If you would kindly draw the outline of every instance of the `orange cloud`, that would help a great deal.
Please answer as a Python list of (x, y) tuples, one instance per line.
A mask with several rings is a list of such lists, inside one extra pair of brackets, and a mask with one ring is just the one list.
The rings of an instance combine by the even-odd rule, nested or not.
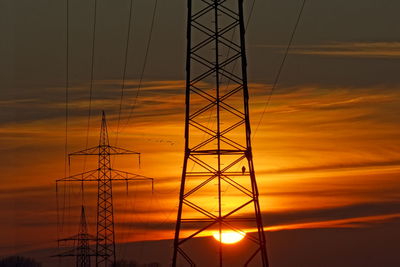
[[(281, 227), (334, 227), (357, 218), (375, 216), (393, 216), (398, 213), (398, 207), (392, 203), (400, 191), (398, 179), (400, 151), (398, 151), (400, 130), (398, 116), (400, 101), (398, 88), (381, 87), (363, 88), (327, 88), (317, 85), (305, 85), (294, 88), (282, 88), (276, 92), (253, 140), (254, 159), (261, 196), (261, 204), (268, 228)], [(142, 152), (142, 164), (140, 169), (135, 158), (115, 158), (113, 167), (155, 178), (155, 191), (152, 195), (148, 184), (131, 184), (128, 197), (124, 191), (124, 184), (115, 187), (115, 204), (118, 242), (172, 237), (183, 158), (184, 94), (183, 81), (146, 81), (130, 122), (126, 124), (126, 114), (122, 119), (122, 131), (119, 135), (119, 146)], [(11, 229), (28, 235), (7, 233), (8, 238), (18, 240), (15, 250), (24, 249), (23, 245), (36, 239), (37, 229), (53, 233), (52, 240), (56, 238), (57, 223), (54, 180), (64, 175), (64, 114), (62, 110), (48, 116), (39, 117), (35, 116), (2, 124), (0, 131), (2, 150), (1, 158), (3, 174), (2, 214), (7, 214), (7, 219), (2, 222), (1, 229)], [(71, 98), (71, 108), (68, 148), (70, 152), (84, 148), (87, 121), (84, 97)], [(94, 100), (89, 145), (97, 144), (100, 124), (97, 110), (104, 108), (108, 111), (110, 141), (114, 144), (119, 99), (111, 96), (100, 101)], [(64, 235), (73, 234), (79, 217), (80, 191), (79, 187), (66, 187), (66, 206), (71, 216), (65, 223)], [(262, 114), (270, 84), (250, 84), (251, 95), (251, 116), (253, 131)], [(95, 188), (86, 187), (85, 191), (91, 232), (94, 228)], [(47, 114), (63, 108), (62, 101), (55, 103), (39, 102), (37, 110)], [(132, 88), (124, 102), (124, 112), (128, 111), (135, 97), (132, 93), (137, 82), (129, 81)], [(73, 159), (70, 173), (82, 172), (82, 161)], [(105, 92), (119, 81), (104, 81)], [(365, 207), (369, 205), (378, 207), (387, 213), (379, 213)], [(87, 169), (97, 166), (95, 158), (87, 161)], [(64, 198), (64, 189), (60, 186), (59, 197)], [(24, 103), (15, 103), (19, 108)]]
[(334, 43), (317, 45), (301, 46), (297, 46), (292, 49), (290, 53), (294, 54), (307, 55), (327, 56), (344, 57), (351, 57), (374, 58), (393, 58), (395, 59), (400, 57), (400, 42), (346, 42), (344, 43)]

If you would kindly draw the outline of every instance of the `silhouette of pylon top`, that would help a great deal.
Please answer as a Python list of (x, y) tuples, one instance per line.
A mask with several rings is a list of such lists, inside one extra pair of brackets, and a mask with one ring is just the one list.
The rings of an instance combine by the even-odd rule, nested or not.
[[(106, 116), (104, 111), (102, 111), (102, 117), (100, 133), (99, 144), (100, 145), (75, 152), (69, 154), (69, 164), (71, 156), (100, 156), (104, 154), (104, 152), (107, 156), (118, 155), (138, 155), (139, 161), (139, 167), (140, 165), (140, 153), (135, 151), (122, 148), (110, 145), (109, 142), (107, 125)], [(153, 189), (153, 178), (151, 178), (137, 174), (131, 173), (124, 171), (113, 169), (109, 166), (113, 174), (111, 179), (114, 181), (123, 181), (134, 180), (147, 180), (152, 182), (152, 191)], [(60, 179), (56, 180), (56, 182), (67, 181), (99, 181), (98, 172), (100, 168), (92, 170)]]
[(139, 159), (139, 166), (140, 164), (140, 153), (138, 152), (126, 149), (113, 146), (112, 147), (109, 143), (108, 132), (105, 112), (103, 110), (102, 115), (102, 119), (100, 132), (99, 145), (94, 147), (89, 148), (72, 153), (69, 154), (69, 157), (74, 156), (98, 155), (100, 155), (101, 151), (101, 149), (105, 147), (109, 148), (109, 155), (138, 155)]
[(74, 248), (64, 252), (51, 257), (65, 257), (76, 256), (80, 257), (89, 256), (95, 256), (96, 254), (94, 250), (90, 250), (89, 243), (91, 241), (97, 241), (97, 237), (88, 233), (88, 231), (84, 206), (82, 204), (81, 211), (80, 221), (79, 225), (78, 234), (71, 236), (66, 238), (58, 239), (58, 242), (65, 242), (72, 241), (76, 244)]
[(81, 211), (80, 223), (78, 235), (82, 237), (89, 237), (87, 225), (86, 218), (85, 209), (83, 205), (82, 204)]

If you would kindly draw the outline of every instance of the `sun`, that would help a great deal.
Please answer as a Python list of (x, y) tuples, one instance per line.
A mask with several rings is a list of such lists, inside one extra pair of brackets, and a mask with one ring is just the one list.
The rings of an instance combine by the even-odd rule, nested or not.
[(221, 238), (220, 239), (220, 234), (219, 232), (215, 232), (213, 233), (213, 237), (218, 241), (225, 244), (232, 244), (236, 243), (240, 241), (245, 237), (246, 233), (237, 231), (222, 231), (221, 236), (223, 237)]

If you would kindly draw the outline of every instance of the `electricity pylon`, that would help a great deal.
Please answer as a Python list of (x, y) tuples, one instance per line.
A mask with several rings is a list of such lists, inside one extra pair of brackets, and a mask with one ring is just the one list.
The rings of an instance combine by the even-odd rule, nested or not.
[(65, 242), (74, 241), (74, 249), (52, 256), (55, 257), (76, 257), (76, 267), (91, 267), (91, 263), (90, 258), (96, 255), (95, 251), (90, 248), (90, 241), (97, 241), (96, 237), (88, 234), (85, 211), (84, 205), (81, 208), (81, 215), (79, 227), (78, 234), (71, 237), (60, 239), (57, 241), (61, 242)]
[[(224, 262), (230, 260), (227, 255), (224, 259), (223, 253), (226, 249), (223, 243), (224, 232), (245, 236), (240, 245), (250, 247), (244, 253), (243, 262), (236, 262), (237, 266), (247, 266), (252, 263), (261, 266), (268, 266), (267, 250), (259, 201), (259, 195), (253, 163), (248, 101), (249, 97), (247, 79), (245, 44), (245, 30), (243, 14), (243, 0), (188, 0), (186, 84), (185, 152), (179, 199), (172, 264), (174, 267), (183, 262), (190, 266), (195, 266), (206, 259), (212, 261), (210, 266), (223, 266)], [(210, 235), (218, 236), (217, 254), (212, 251), (195, 252), (190, 243), (196, 237)]]
[(128, 181), (151, 181), (153, 187), (153, 179), (144, 176), (123, 171), (117, 170), (111, 168), (111, 155), (139, 155), (140, 161), (140, 153), (126, 149), (110, 146), (109, 142), (106, 118), (103, 110), (102, 117), (99, 145), (97, 146), (69, 154), (69, 157), (74, 156), (98, 156), (98, 168), (93, 170), (71, 176), (57, 180), (56, 182), (97, 182), (98, 187), (97, 202), (97, 237), (96, 246), (96, 266), (101, 266), (110, 267), (116, 262), (114, 224), (113, 201), (113, 193), (112, 186), (114, 181), (125, 181), (128, 186)]

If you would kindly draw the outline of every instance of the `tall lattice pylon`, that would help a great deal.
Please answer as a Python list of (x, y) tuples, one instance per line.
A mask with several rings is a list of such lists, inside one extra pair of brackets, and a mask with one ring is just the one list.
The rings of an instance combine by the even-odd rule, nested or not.
[(140, 161), (140, 153), (122, 148), (111, 146), (109, 142), (106, 117), (103, 110), (102, 117), (99, 146), (97, 146), (69, 154), (69, 156), (98, 156), (98, 168), (93, 170), (82, 173), (57, 180), (57, 182), (97, 182), (98, 187), (97, 202), (97, 217), (96, 266), (104, 266), (108, 267), (113, 265), (116, 260), (115, 247), (114, 217), (113, 202), (113, 191), (112, 186), (114, 181), (125, 181), (128, 186), (128, 181), (151, 181), (153, 187), (153, 179), (140, 175), (118, 170), (112, 169), (111, 164), (111, 155), (138, 155)]
[(78, 234), (71, 237), (60, 239), (57, 241), (62, 242), (70, 242), (70, 241), (74, 242), (74, 249), (52, 256), (55, 257), (76, 257), (76, 267), (91, 267), (91, 258), (97, 254), (90, 247), (90, 241), (97, 241), (96, 237), (89, 234), (88, 235), (88, 231), (84, 206), (82, 204), (81, 210), (81, 214), (79, 227)]
[[(188, 0), (186, 84), (185, 152), (174, 243), (172, 266), (195, 266), (206, 261), (212, 266), (234, 265), (228, 261), (235, 259), (234, 266), (268, 266), (267, 250), (259, 201), (259, 195), (253, 163), (249, 114), (245, 43), (245, 30), (243, 14), (243, 0)], [(216, 236), (216, 251), (212, 251), (212, 247), (199, 251), (193, 247), (195, 237), (210, 235)], [(224, 245), (224, 236), (233, 236), (244, 239), (237, 245), (244, 250), (231, 256), (232, 248)]]

